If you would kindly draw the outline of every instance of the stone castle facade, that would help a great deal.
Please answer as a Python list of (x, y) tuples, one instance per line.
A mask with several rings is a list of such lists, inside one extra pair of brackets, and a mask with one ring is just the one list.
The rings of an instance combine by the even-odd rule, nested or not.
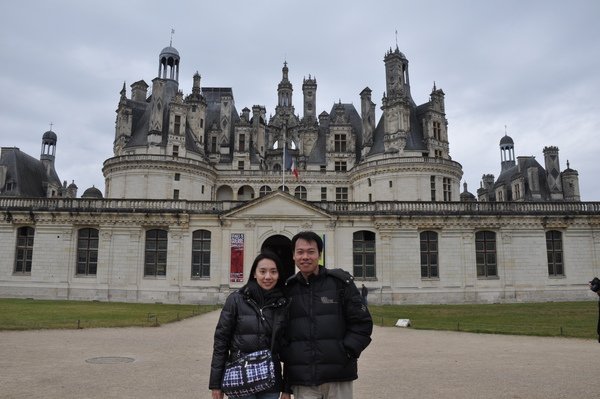
[(463, 167), (450, 156), (444, 92), (434, 86), (427, 102), (418, 106), (412, 99), (407, 58), (397, 49), (387, 51), (384, 58), (386, 91), (381, 101), (379, 119), (368, 87), (360, 91), (360, 111), (351, 104), (336, 102), (328, 112), (316, 113), (317, 79), (310, 75), (302, 81), (302, 115), (297, 113), (287, 63), (282, 67), (282, 78), (276, 90), (278, 105), (268, 119), (266, 107), (257, 105), (237, 111), (232, 88), (202, 87), (200, 73), (193, 75), (191, 92), (185, 96), (179, 85), (180, 53), (170, 45), (159, 53), (158, 74), (150, 86), (142, 80), (132, 84), (129, 97), (124, 83), (117, 110), (113, 155), (104, 162), (105, 192), (89, 187), (80, 198), (68, 191), (40, 191), (39, 195), (19, 195), (14, 191), (20, 163), (0, 160), (0, 183), (11, 182), (11, 190), (0, 184), (0, 250), (0, 296), (180, 303), (217, 303), (245, 281), (253, 257), (264, 247), (280, 254), (288, 275), (294, 273), (290, 238), (300, 230), (312, 229), (325, 238), (324, 265), (345, 268), (370, 289), (370, 303), (431, 303), (506, 302), (586, 299), (589, 295), (586, 284), (600, 268), (600, 203), (580, 201), (577, 170), (561, 170), (556, 146), (544, 148), (545, 168), (532, 157), (515, 158), (513, 138), (506, 136), (500, 140), (501, 172), (498, 178), (485, 174), (476, 195), (459, 190)]

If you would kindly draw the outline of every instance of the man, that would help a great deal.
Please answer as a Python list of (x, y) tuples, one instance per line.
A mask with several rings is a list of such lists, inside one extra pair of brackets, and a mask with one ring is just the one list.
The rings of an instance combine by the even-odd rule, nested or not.
[[(308, 231), (296, 234), (292, 239), (293, 259), (300, 272), (286, 280), (286, 294), (290, 299), (288, 324), (286, 330), (287, 345), (283, 351), (284, 365), (284, 377), (287, 387), (286, 392), (291, 387), (295, 399), (352, 399), (352, 382), (357, 378), (357, 360), (361, 353), (370, 344), (373, 325), (371, 316), (350, 274), (340, 269), (328, 269), (318, 264), (323, 248), (323, 242), (316, 233)], [(290, 398), (289, 394), (283, 393), (282, 399)]]

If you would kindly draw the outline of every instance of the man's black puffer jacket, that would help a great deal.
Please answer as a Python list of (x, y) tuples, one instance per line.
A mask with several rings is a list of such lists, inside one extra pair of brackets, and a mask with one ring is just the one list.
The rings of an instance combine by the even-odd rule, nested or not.
[(226, 361), (242, 353), (249, 353), (264, 349), (271, 349), (272, 336), (274, 340), (273, 354), (277, 381), (275, 386), (271, 391), (280, 392), (282, 387), (281, 378), (281, 367), (278, 354), (280, 337), (283, 329), (287, 300), (282, 297), (270, 303), (265, 304), (262, 308), (250, 297), (248, 288), (243, 287), (240, 291), (236, 291), (229, 295), (224, 305), (215, 331), (213, 353), (209, 383), (209, 389), (220, 389)]
[(284, 363), (284, 378), (286, 382), (286, 390), (293, 385), (315, 386), (330, 382), (357, 380), (357, 359), (363, 350), (370, 344), (373, 325), (371, 316), (350, 274), (340, 269), (329, 270), (320, 265), (318, 275), (311, 275), (307, 282), (300, 272), (286, 281), (286, 296), (289, 300), (289, 314), (286, 329), (287, 346), (281, 350)]

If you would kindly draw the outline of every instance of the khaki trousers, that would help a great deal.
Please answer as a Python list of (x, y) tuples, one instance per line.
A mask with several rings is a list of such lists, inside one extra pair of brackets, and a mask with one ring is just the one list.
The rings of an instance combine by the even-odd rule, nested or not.
[(337, 382), (325, 383), (318, 386), (304, 386), (296, 385), (292, 386), (293, 394), (294, 399), (352, 399), (353, 395), (353, 381), (347, 381), (343, 382)]

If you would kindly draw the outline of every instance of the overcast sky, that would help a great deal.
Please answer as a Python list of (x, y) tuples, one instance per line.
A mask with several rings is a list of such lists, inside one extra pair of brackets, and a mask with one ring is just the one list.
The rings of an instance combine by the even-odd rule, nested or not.
[(600, 43), (600, 0), (552, 1), (503, 0), (335, 1), (315, 0), (229, 1), (23, 0), (6, 2), (0, 7), (0, 147), (16, 147), (39, 159), (42, 134), (50, 128), (57, 133), (56, 168), (59, 178), (78, 185), (78, 196), (93, 185), (104, 191), (102, 162), (113, 155), (115, 112), (124, 81), (130, 97), (130, 83), (144, 79), (149, 85), (158, 72), (158, 55), (171, 38), (181, 57), (179, 84), (185, 95), (191, 92), (193, 73), (200, 72), (203, 87), (232, 87), (238, 112), (255, 104), (267, 106), (267, 114), (274, 113), (283, 62), (287, 60), (297, 114), (302, 112), (302, 80), (310, 74), (317, 79), (317, 114), (330, 111), (334, 102), (353, 103), (360, 111), (360, 93), (367, 85), (373, 91), (377, 120), (381, 116), (380, 105), (385, 86), (384, 53), (397, 45), (408, 59), (412, 97), (418, 105), (428, 101), (434, 82), (445, 92), (451, 157), (462, 165), (469, 191), (475, 194), (483, 174), (500, 172), (499, 141), (506, 132), (514, 139), (516, 156), (534, 156), (543, 165), (543, 147), (558, 146), (561, 169), (569, 166), (579, 172), (582, 201), (600, 201), (600, 141)]

